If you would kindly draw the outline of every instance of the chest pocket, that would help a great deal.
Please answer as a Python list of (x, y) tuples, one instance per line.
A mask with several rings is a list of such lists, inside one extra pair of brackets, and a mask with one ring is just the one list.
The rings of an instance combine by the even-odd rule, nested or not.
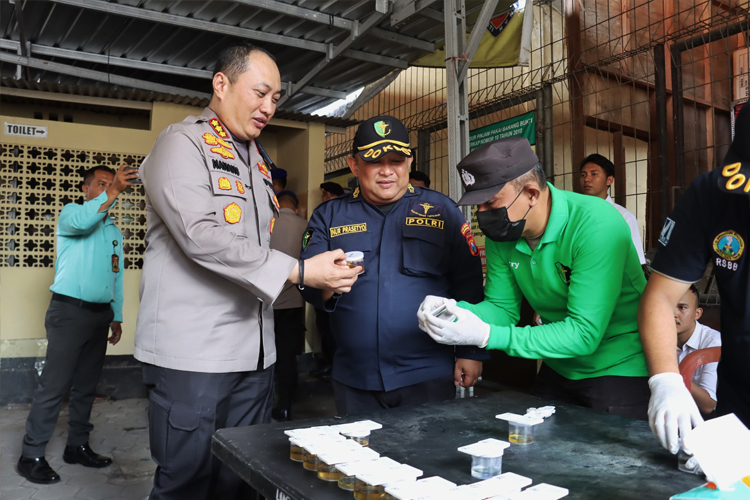
[(403, 225), (403, 243), (402, 247), (403, 261), (403, 273), (412, 276), (425, 276), (429, 275), (438, 276), (442, 275), (442, 261), (445, 243), (445, 228)]
[(248, 189), (241, 178), (225, 172), (210, 171), (212, 191), (215, 196), (231, 196), (247, 200), (248, 195), (247, 190)]

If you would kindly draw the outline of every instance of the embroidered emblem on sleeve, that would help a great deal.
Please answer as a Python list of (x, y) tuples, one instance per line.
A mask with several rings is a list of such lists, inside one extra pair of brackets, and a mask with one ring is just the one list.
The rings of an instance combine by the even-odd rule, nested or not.
[(475, 242), (469, 223), (464, 223), (461, 227), (460, 231), (466, 240), (468, 246), (472, 256), (479, 256), (479, 251)]
[(273, 196), (273, 201), (275, 206), (277, 210), (280, 210), (280, 207), (276, 195)]
[(235, 180), (237, 189), (240, 194), (244, 194), (245, 193), (245, 189), (241, 182), (242, 181), (237, 180), (236, 182)]
[(315, 230), (311, 229), (307, 229), (303, 235), (302, 242), (302, 250), (306, 249)]
[(226, 222), (230, 224), (234, 224), (240, 221), (242, 211), (240, 207), (235, 203), (231, 203), (224, 208), (224, 217)]
[(275, 217), (271, 219), (270, 226), (270, 234), (274, 234), (273, 233), (275, 222)]
[(220, 190), (232, 190), (231, 182), (225, 177), (221, 177), (218, 181), (218, 185)]

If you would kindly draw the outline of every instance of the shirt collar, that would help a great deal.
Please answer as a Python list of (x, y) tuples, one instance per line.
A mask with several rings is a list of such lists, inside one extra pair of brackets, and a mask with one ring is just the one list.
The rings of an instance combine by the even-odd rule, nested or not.
[(703, 326), (696, 320), (696, 325), (693, 333), (689, 339), (688, 339), (683, 347), (683, 349), (686, 347), (690, 347), (691, 349), (696, 350), (700, 348), (700, 343), (702, 331)]
[(615, 204), (615, 203), (609, 194), (608, 194), (606, 198), (606, 201), (610, 203), (610, 204), (614, 206)]
[[(404, 195), (398, 200), (394, 203), (397, 203), (402, 200), (400, 199), (414, 197), (419, 195), (420, 188), (412, 186), (410, 182)], [(358, 186), (350, 196), (348, 200), (349, 203), (358, 202), (366, 202), (361, 192), (360, 186), (359, 188)]]
[(288, 213), (294, 215), (296, 215), (295, 211), (293, 209), (285, 207), (283, 207), (279, 209), (280, 214), (281, 213)]
[[(552, 202), (550, 216), (542, 238), (536, 249), (540, 248), (544, 245), (558, 240), (568, 221), (568, 211), (567, 198), (564, 191), (556, 189), (553, 185), (548, 182), (547, 184)], [(530, 255), (532, 251), (524, 238), (520, 238), (516, 244), (516, 249), (522, 253)]]

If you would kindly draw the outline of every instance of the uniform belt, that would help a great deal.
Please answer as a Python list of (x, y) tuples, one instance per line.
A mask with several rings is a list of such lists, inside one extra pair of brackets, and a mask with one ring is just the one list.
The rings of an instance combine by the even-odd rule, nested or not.
[(94, 303), (61, 294), (53, 293), (52, 298), (53, 302), (54, 301), (62, 302), (70, 304), (89, 310), (93, 312), (103, 312), (111, 309), (110, 303)]

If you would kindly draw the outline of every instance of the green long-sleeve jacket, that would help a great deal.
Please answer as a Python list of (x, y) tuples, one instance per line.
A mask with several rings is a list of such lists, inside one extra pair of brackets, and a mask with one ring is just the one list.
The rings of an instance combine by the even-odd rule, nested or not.
[[(525, 239), (513, 242), (486, 241), (487, 275), (484, 301), (474, 305), (462, 302), (458, 305), (472, 311), (492, 326), (488, 348), (502, 350), (513, 356), (541, 359), (560, 375), (575, 380), (609, 375), (624, 376), (647, 376), (648, 372), (637, 328), (637, 306), (646, 283), (626, 222), (613, 206), (599, 198), (558, 190), (549, 184), (552, 202), (550, 218), (542, 240), (532, 253)], [(543, 326), (516, 327), (523, 295), (543, 320)]]

